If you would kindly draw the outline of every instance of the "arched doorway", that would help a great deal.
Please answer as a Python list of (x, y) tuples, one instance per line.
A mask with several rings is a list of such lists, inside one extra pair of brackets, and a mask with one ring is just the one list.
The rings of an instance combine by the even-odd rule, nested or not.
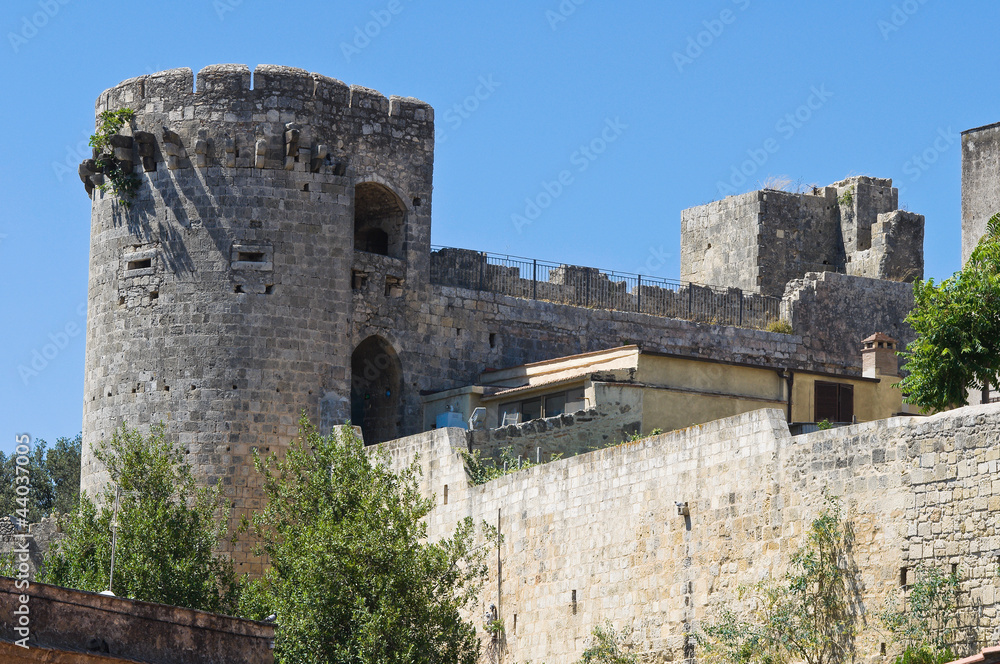
[(368, 182), (358, 184), (355, 189), (354, 236), (354, 250), (384, 255), (399, 258), (403, 258), (403, 231), (405, 208), (399, 198), (386, 187), (377, 183)]
[(362, 427), (365, 445), (369, 445), (397, 438), (401, 415), (400, 408), (401, 403), (402, 371), (398, 356), (390, 344), (381, 337), (371, 336), (359, 344), (352, 355), (351, 412), (351, 423)]

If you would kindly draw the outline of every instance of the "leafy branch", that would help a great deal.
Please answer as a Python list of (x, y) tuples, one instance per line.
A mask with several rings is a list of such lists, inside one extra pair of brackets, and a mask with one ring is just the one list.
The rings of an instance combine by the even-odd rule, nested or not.
[(130, 209), (142, 181), (132, 171), (131, 162), (116, 159), (115, 152), (114, 138), (125, 125), (131, 123), (135, 114), (132, 109), (127, 107), (116, 111), (104, 111), (99, 114), (99, 125), (96, 133), (90, 135), (89, 144), (94, 150), (94, 161), (96, 169), (104, 175), (106, 180), (97, 186), (103, 192), (111, 191), (119, 203)]

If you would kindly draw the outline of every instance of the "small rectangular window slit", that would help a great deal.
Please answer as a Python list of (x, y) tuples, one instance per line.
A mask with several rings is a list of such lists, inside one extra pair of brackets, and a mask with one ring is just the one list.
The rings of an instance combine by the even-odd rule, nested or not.
[(152, 267), (152, 258), (147, 258), (145, 259), (132, 260), (127, 262), (127, 270), (131, 271), (132, 270), (147, 269)]
[(443, 490), (443, 504), (447, 505), (448, 503), (448, 485), (444, 485)]
[(249, 251), (238, 251), (238, 261), (243, 262), (265, 262), (265, 252)]

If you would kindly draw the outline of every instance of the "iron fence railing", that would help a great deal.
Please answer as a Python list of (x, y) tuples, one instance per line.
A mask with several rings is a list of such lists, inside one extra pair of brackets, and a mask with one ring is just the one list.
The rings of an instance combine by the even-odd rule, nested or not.
[(659, 316), (762, 329), (780, 317), (780, 298), (744, 292), (737, 288), (723, 288), (622, 272), (562, 264), (522, 257), (443, 247), (431, 247), (430, 280), (436, 284), (491, 292), (509, 296), (600, 309), (635, 312)]

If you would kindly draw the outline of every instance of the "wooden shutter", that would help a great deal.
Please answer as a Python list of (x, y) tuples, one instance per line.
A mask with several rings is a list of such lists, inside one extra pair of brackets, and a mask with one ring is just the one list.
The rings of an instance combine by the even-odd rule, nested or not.
[(814, 385), (814, 421), (819, 422), (824, 420), (828, 420), (832, 422), (838, 421), (838, 385), (835, 383), (816, 381)]
[(854, 410), (853, 385), (847, 384), (817, 381), (814, 385), (814, 421), (828, 420), (832, 422), (853, 422)]
[(848, 384), (838, 384), (839, 399), (838, 422), (853, 422), (854, 412), (853, 386)]

